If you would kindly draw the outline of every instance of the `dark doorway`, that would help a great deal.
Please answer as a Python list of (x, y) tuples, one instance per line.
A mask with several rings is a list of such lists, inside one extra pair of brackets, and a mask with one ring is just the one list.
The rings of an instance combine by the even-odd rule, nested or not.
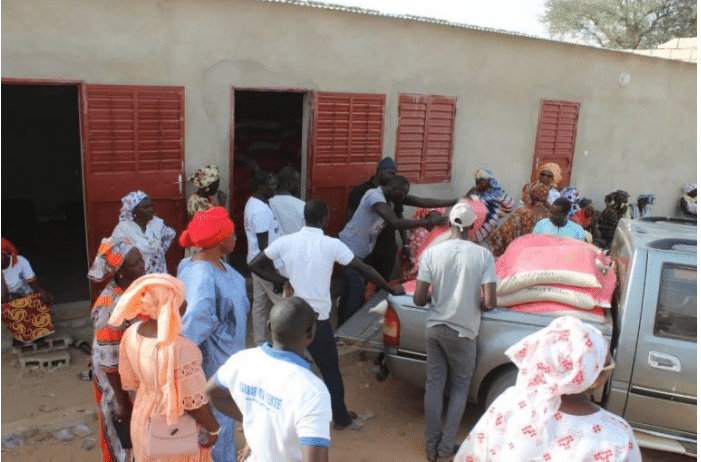
[(2, 135), (1, 150), (2, 236), (14, 243), (20, 253), (29, 260), (41, 284), (53, 294), (56, 304), (89, 300), (89, 286), (86, 278), (87, 266), (81, 161), (80, 129), (78, 85), (2, 84)]
[(232, 176), (231, 212), (236, 225), (237, 243), (231, 263), (240, 268), (242, 259), (244, 268), (247, 245), (243, 223), (243, 213), (246, 202), (250, 196), (251, 177), (255, 168), (276, 173), (282, 168), (289, 165), (302, 173), (304, 114), (304, 92), (290, 92), (234, 90), (234, 165)]

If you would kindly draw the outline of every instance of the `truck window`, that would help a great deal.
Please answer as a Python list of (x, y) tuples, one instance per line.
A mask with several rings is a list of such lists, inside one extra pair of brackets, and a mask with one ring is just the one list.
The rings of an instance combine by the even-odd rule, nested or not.
[(654, 336), (683, 340), (696, 343), (697, 335), (697, 291), (696, 287), (697, 277), (697, 272), (696, 268), (667, 263), (662, 268), (659, 294), (654, 329)]

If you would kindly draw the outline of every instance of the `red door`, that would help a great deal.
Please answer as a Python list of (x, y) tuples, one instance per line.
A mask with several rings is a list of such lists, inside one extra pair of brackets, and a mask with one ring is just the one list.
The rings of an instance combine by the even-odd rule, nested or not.
[(345, 212), (350, 191), (355, 186), (365, 181), (374, 174), (377, 165), (382, 155), (383, 147), (385, 94), (366, 94), (319, 92), (314, 94), (313, 100), (312, 147), (307, 169), (307, 198), (321, 198), (329, 204), (331, 217), (327, 233), (335, 237), (345, 224)]
[(553, 162), (557, 163), (561, 168), (563, 179), (558, 185), (558, 189), (568, 186), (572, 171), (572, 165), (576, 138), (578, 115), (580, 103), (565, 101), (542, 100), (534, 153), (532, 175), (531, 181), (537, 180), (537, 168), (544, 163)]
[[(84, 85), (82, 89), (82, 125), (88, 255), (89, 261), (93, 260), (101, 239), (110, 236), (118, 221), (121, 197), (134, 190), (140, 189), (150, 195), (157, 215), (178, 232), (185, 226), (186, 214), (183, 192), (184, 138), (184, 87), (165, 87), (114, 85)], [(173, 273), (184, 253), (175, 239), (167, 255), (169, 272)]]

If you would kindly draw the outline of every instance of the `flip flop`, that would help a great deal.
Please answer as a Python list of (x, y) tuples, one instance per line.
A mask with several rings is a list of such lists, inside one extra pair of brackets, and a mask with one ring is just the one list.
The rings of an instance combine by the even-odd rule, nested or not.
[(85, 381), (91, 381), (92, 379), (92, 370), (90, 369), (87, 370), (82, 372), (79, 375), (80, 380)]

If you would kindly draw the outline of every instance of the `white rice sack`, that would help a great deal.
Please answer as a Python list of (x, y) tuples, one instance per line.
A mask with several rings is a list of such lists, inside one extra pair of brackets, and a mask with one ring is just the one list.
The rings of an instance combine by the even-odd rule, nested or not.
[(528, 303), (546, 301), (556, 302), (586, 310), (592, 310), (597, 304), (593, 297), (589, 295), (562, 288), (542, 286), (534, 286), (520, 289), (512, 293), (497, 296), (497, 306), (507, 307), (517, 305)]
[(589, 274), (576, 271), (558, 269), (556, 270), (542, 270), (527, 272), (520, 272), (512, 276), (502, 279), (497, 282), (497, 295), (503, 295), (512, 293), (527, 287), (550, 284), (558, 284), (591, 288), (600, 288), (601, 286), (594, 274)]

